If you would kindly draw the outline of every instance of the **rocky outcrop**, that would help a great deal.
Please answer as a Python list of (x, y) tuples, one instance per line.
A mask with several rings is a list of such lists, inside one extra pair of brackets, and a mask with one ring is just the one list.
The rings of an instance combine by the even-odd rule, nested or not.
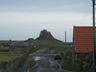
[(41, 31), (39, 37), (35, 40), (54, 40), (56, 39), (52, 36), (51, 32), (48, 32), (47, 30), (43, 30)]

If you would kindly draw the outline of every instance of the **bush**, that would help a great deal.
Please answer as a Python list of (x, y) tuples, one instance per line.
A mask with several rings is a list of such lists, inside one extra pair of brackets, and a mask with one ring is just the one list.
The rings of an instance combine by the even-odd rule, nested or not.
[(73, 71), (80, 72), (74, 67), (76, 66), (72, 66), (72, 63), (67, 60), (63, 60), (65, 61), (63, 62), (62, 67), (64, 70)]
[(31, 61), (30, 63), (30, 67), (34, 67), (37, 63), (36, 61)]

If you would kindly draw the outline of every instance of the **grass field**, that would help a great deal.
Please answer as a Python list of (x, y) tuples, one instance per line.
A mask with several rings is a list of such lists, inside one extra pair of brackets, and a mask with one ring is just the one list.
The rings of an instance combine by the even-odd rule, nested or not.
[(64, 52), (69, 49), (72, 49), (72, 46), (68, 46), (58, 45), (51, 45), (47, 46), (49, 49), (50, 50), (54, 50), (56, 54), (57, 53), (61, 53)]
[[(67, 49), (72, 49), (72, 46), (71, 45), (65, 45), (62, 41), (59, 41), (59, 40), (33, 40), (33, 41), (28, 41), (29, 44), (31, 48), (31, 50), (29, 51), (29, 53), (32, 53), (42, 48), (49, 48), (49, 51), (47, 51), (48, 54), (50, 52), (50, 50), (54, 50), (55, 53), (61, 53), (67, 50)], [(9, 45), (10, 45), (10, 43), (13, 43), (11, 41), (0, 41), (0, 49), (1, 51), (0, 52), (7, 52), (9, 50)], [(36, 47), (34, 47), (35, 45)], [(14, 42), (14, 41), (13, 41)]]
[[(31, 48), (31, 51), (30, 49), (29, 53), (33, 53), (40, 49), (44, 48), (48, 48), (49, 50), (48, 49), (47, 53), (50, 53), (51, 50), (54, 50), (54, 53), (61, 53), (67, 50), (68, 49), (72, 49), (72, 45), (65, 45), (63, 42), (59, 41), (54, 40), (56, 41), (52, 40), (33, 40), (35, 41), (30, 41), (28, 42)], [(0, 57), (0, 61), (9, 61), (18, 57), (22, 55), (20, 54), (21, 55), (17, 54), (12, 54), (8, 53), (10, 54), (4, 53), (2, 53), (3, 51), (6, 52), (8, 51), (10, 43), (10, 41), (0, 41), (0, 48), (1, 52)], [(2, 57), (3, 57), (3, 58), (2, 59)]]
[(31, 47), (34, 49), (30, 51), (32, 52), (31, 53), (39, 49), (44, 48), (49, 48), (49, 52), (48, 50), (47, 53), (51, 52), (50, 51), (50, 50), (54, 50), (56, 54), (57, 53), (61, 53), (67, 50), (68, 49), (72, 49), (72, 45), (67, 45), (60, 41), (55, 41), (57, 40), (53, 41), (55, 40), (36, 40), (29, 42), (30, 46), (35, 46), (34, 45), (38, 47), (35, 48)]
[(23, 56), (23, 54), (19, 54), (11, 53), (0, 53), (0, 62), (6, 62), (11, 61), (22, 56)]
[(51, 50), (54, 50), (54, 53), (57, 54), (58, 53), (59, 54), (63, 52), (63, 54), (66, 50), (71, 49), (72, 49), (72, 46), (68, 46), (56, 45), (40, 45), (35, 47), (33, 46), (32, 46), (30, 51), (29, 52), (29, 53), (33, 53), (40, 49), (44, 48), (48, 48), (48, 51), (47, 49), (46, 53), (50, 53)]

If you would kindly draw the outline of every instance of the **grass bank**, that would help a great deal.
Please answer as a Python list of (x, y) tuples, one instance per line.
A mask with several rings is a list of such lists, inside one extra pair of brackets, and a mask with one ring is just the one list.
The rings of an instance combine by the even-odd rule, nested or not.
[(56, 54), (57, 53), (61, 53), (69, 49), (72, 49), (72, 46), (68, 45), (69, 46), (61, 45), (51, 45), (47, 46), (49, 49), (50, 50), (54, 50)]
[(40, 49), (42, 49), (42, 46), (31, 46), (31, 51), (30, 49), (29, 54), (31, 54), (35, 52)]
[[(74, 72), (81, 72), (79, 70), (74, 67), (76, 66), (73, 66), (71, 62), (67, 60), (63, 60), (63, 63), (62, 61), (62, 60), (57, 60), (58, 63), (62, 65), (61, 66), (63, 70), (66, 70)], [(61, 62), (62, 62), (62, 63), (61, 63)]]

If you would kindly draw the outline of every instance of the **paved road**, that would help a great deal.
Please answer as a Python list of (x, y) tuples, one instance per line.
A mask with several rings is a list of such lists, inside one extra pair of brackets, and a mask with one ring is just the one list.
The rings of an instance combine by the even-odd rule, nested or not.
[[(32, 60), (36, 60), (38, 64), (38, 66), (36, 68), (33, 69), (30, 69), (30, 71), (29, 72), (70, 72), (70, 71), (66, 71), (64, 70), (64, 71), (59, 71), (56, 62), (54, 59), (53, 56), (50, 55), (44, 55), (45, 53), (48, 50), (48, 48), (44, 48), (35, 52), (34, 54), (35, 54), (35, 56), (33, 54), (30, 54), (28, 60), (25, 62), (24, 66), (21, 68), (17, 72), (27, 72), (27, 66), (28, 66), (28, 64), (30, 61), (32, 61)], [(41, 54), (41, 56), (39, 54)], [(36, 55), (38, 55), (36, 56)], [(43, 55), (44, 55), (44, 56)]]
[(38, 67), (34, 69), (33, 69), (29, 72), (57, 72), (57, 67), (56, 63), (53, 58), (49, 57), (42, 56), (41, 55), (40, 60), (36, 61), (38, 62)]
[[(38, 58), (40, 59), (37, 59), (38, 65), (35, 69), (31, 69), (30, 72), (58, 72), (57, 65), (53, 57), (51, 56), (33, 56), (34, 59)], [(48, 49), (46, 48), (43, 49), (35, 53), (36, 54), (44, 54), (44, 52)]]
[[(29, 62), (33, 60), (34, 59), (34, 55), (33, 57), (30, 53), (30, 55), (24, 65), (24, 66), (18, 69), (17, 72), (27, 72), (27, 68), (29, 64)], [(37, 51), (33, 54), (37, 54), (44, 53), (47, 49), (48, 51), (48, 48), (44, 48), (42, 49)]]
[[(48, 49), (49, 48), (44, 48), (40, 50), (39, 50), (34, 53), (35, 55), (35, 56), (34, 56), (31, 54), (30, 54), (28, 59), (24, 65), (25, 66), (21, 68), (16, 72), (27, 72), (26, 66), (29, 64), (27, 63), (33, 60), (36, 60), (38, 64), (38, 66), (36, 68), (32, 69), (31, 68), (29, 72), (61, 72), (59, 71), (58, 70), (57, 65), (55, 60), (54, 60), (53, 56), (48, 56), (50, 55), (46, 56), (48, 55), (40, 56), (39, 57), (38, 54), (42, 54), (42, 55), (45, 54), (45, 53)], [(36, 55), (36, 53), (37, 55), (36, 57)]]

